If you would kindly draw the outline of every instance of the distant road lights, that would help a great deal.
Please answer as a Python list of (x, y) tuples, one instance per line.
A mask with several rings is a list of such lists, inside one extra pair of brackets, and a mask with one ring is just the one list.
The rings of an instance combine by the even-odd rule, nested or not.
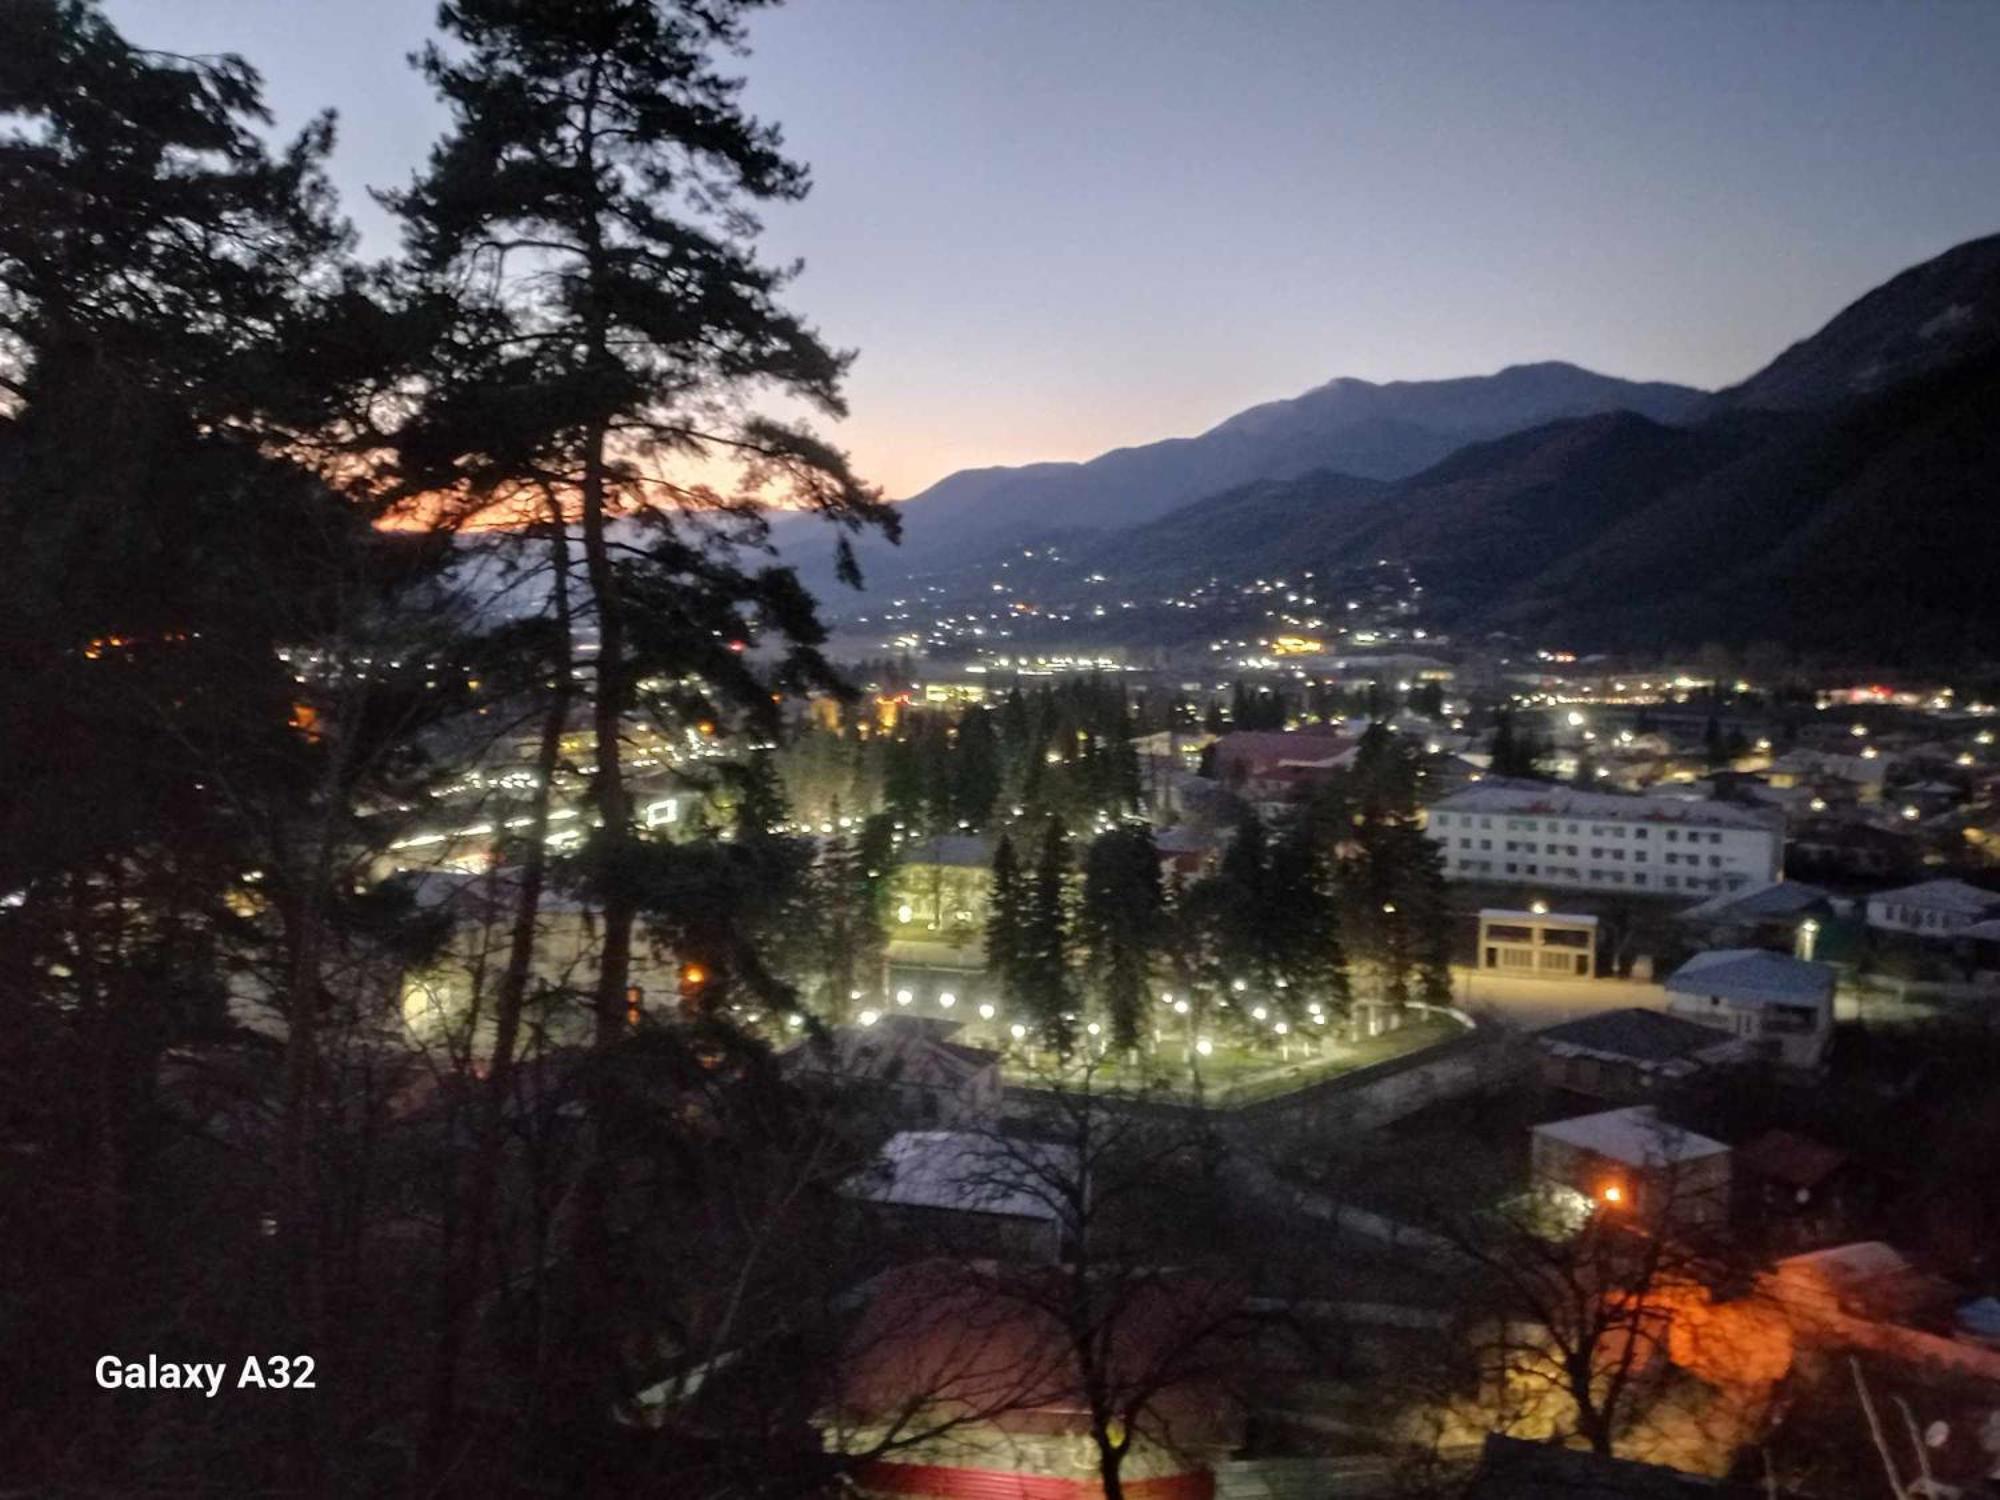
[(1809, 806), (1810, 810), (1816, 813), (1823, 812), (1827, 810), (1828, 805), (1824, 798), (1815, 797), (1810, 800)]
[(1023, 1040), (1027, 1034), (1027, 1028), (1022, 1023), (1014, 1023), (1009, 1029), (1011, 1037), (1017, 1041)]
[(1086, 1031), (1088, 1035), (1095, 1037), (1101, 1034), (1101, 1025), (1094, 1021), (1087, 1024)]
[(1570, 711), (1567, 715), (1567, 722), (1571, 728), (1582, 728), (1586, 722), (1586, 718), (1584, 714), (1578, 711)]
[(1251, 1013), (1254, 1020), (1261, 1022), (1268, 1018), (1268, 1012), (1266, 1008), (1262, 1006), (1254, 1007)]
[(1173, 1001), (1173, 1008), (1177, 1014), (1184, 1015), (1188, 1014), (1190, 1009), (1189, 1003), (1185, 999)]
[(995, 1007), (990, 1003), (982, 1003), (978, 1008), (978, 1013), (982, 1020), (992, 1021), (996, 1014)]
[(1232, 991), (1236, 993), (1242, 993), (1246, 991), (1248, 986), (1246, 981), (1240, 977), (1232, 979), (1230, 987)]
[(1211, 1055), (1213, 1050), (1213, 1043), (1209, 1038), (1203, 1037), (1198, 1039), (1195, 1045), (1195, 1049), (1198, 1054), (1205, 1057)]
[(906, 988), (895, 991), (895, 1001), (900, 1006), (909, 1006), (913, 1000), (913, 992)]
[(1549, 909), (1546, 901), (1538, 898), (1531, 902), (1530, 909), (1534, 915), (1546, 915)]
[(940, 993), (938, 997), (938, 1003), (941, 1008), (949, 1010), (955, 1006), (957, 998), (954, 993), (948, 991)]
[(1904, 819), (1912, 821), (1917, 820), (1920, 816), (1920, 809), (1914, 805), (1905, 805), (1901, 810), (1901, 814)]
[(787, 1025), (789, 1029), (795, 1030), (802, 1029), (805, 1023), (803, 1015), (797, 1013), (793, 1013), (787, 1016)]
[(897, 919), (899, 923), (908, 924), (913, 920), (914, 912), (912, 905), (905, 903), (897, 907)]
[(1283, 1021), (1278, 1021), (1273, 1028), (1275, 1034), (1282, 1036), (1288, 1034), (1289, 1028), (1288, 1024)]
[(852, 1001), (860, 1000), (863, 996), (863, 991), (859, 989), (851, 989), (849, 999)]
[(860, 1024), (865, 1027), (872, 1026), (880, 1020), (880, 1012), (871, 1008), (860, 1012), (857, 1018)]
[(1397, 908), (1394, 902), (1384, 902), (1382, 906), (1383, 913), (1392, 915), (1396, 913)]
[(1174, 1002), (1174, 995), (1170, 992), (1162, 992), (1159, 998), (1160, 1005), (1171, 1006)]
[(1869, 731), (1865, 725), (1857, 723), (1851, 726), (1850, 733), (1853, 737), (1859, 738), (1866, 737)]

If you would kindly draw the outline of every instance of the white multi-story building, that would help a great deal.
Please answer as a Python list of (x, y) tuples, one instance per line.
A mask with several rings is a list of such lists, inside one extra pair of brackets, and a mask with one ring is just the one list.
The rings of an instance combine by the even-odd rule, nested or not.
[(1724, 803), (1651, 796), (1627, 796), (1519, 783), (1512, 785), (1475, 785), (1441, 800), (1429, 809), (1425, 832), (1441, 849), (1448, 878), (1528, 886), (1676, 896), (1702, 896), (1769, 883), (1781, 874), (1783, 832), (1781, 819), (1769, 811)]

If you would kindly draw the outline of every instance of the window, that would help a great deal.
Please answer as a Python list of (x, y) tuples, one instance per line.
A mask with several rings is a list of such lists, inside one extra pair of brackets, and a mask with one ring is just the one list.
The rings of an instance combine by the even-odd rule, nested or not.
[(1649, 830), (1642, 828), (1634, 829), (1633, 836), (1636, 839), (1647, 839), (1649, 835)]

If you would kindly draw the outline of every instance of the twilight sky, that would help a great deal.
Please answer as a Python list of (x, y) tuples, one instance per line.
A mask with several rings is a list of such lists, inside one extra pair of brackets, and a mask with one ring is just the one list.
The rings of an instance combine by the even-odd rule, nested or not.
[[(756, 21), (749, 100), (815, 169), (813, 198), (769, 215), (767, 251), (809, 262), (791, 298), (837, 346), (860, 348), (842, 440), (891, 495), (907, 495), (957, 467), (1065, 458), (1202, 429), (1246, 406), (1347, 374), (1375, 380), (1480, 373), (1523, 360), (1562, 358), (1613, 374), (1715, 385), (1739, 379), (1895, 270), (2000, 227), (2000, 5), (1983, 0), (1478, 0), (799, 0)], [(263, 72), (282, 126), (330, 104), (342, 117), (336, 176), (371, 253), (394, 244), (363, 186), (403, 181), (441, 127), (442, 114), (403, 59), (428, 33), (432, 0), (106, 0), (109, 14), (136, 43), (183, 52), (239, 51)]]

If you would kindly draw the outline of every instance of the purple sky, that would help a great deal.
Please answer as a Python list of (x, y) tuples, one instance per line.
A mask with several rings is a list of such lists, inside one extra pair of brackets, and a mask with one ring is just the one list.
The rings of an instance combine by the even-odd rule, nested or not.
[[(1676, 0), (1499, 0), (1446, 4), (1407, 0), (798, 0), (756, 22), (749, 98), (816, 170), (814, 198), (770, 216), (769, 251), (809, 261), (792, 299), (837, 345), (861, 348), (842, 439), (891, 494), (906, 495), (956, 467), (1065, 458), (1203, 428), (1245, 406), (1347, 374), (1377, 380), (1480, 373), (1526, 359), (1565, 358), (1609, 373), (1717, 385), (1740, 378), (1898, 268), (2000, 227), (2000, 5), (1984, 0)], [(343, 120), (337, 175), (371, 252), (393, 247), (362, 187), (403, 180), (439, 129), (442, 117), (402, 58), (426, 36), (431, 0), (108, 0), (107, 10), (135, 41), (169, 50), (240, 52), (262, 70), (283, 124), (331, 104)]]

